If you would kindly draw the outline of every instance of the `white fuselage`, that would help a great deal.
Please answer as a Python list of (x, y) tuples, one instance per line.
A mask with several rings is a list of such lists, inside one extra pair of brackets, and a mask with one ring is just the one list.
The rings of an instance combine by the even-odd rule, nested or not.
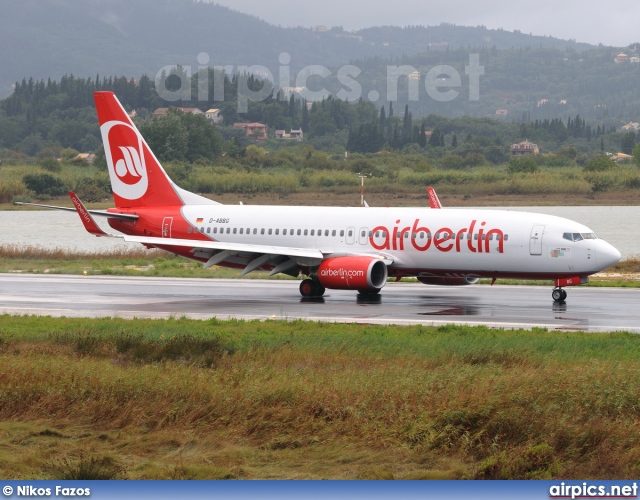
[[(549, 278), (574, 275), (587, 276), (613, 265), (620, 259), (620, 253), (606, 241), (594, 238), (592, 231), (584, 225), (560, 217), (515, 211), (470, 209), (301, 207), (218, 205), (186, 205), (181, 209), (183, 218), (198, 232), (214, 241), (233, 243), (269, 245), (282, 247), (318, 249), (328, 255), (374, 254), (388, 256), (393, 262), (389, 267), (390, 272), (399, 275), (479, 276)], [(574, 239), (566, 235), (585, 235)]]

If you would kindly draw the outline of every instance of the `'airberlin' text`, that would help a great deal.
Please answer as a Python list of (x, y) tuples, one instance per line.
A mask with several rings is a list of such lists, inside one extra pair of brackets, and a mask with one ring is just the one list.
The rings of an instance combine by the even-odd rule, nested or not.
[[(384, 226), (377, 226), (371, 232), (369, 239), (371, 246), (378, 250), (405, 250), (405, 239), (409, 240), (414, 249), (421, 252), (429, 250), (432, 246), (440, 252), (461, 252), (466, 248), (473, 253), (490, 253), (490, 242), (496, 241), (498, 253), (504, 253), (504, 234), (502, 230), (485, 228), (486, 222), (471, 221), (469, 227), (460, 229), (456, 231), (448, 227), (440, 228), (432, 234), (431, 229), (420, 225), (420, 219), (416, 219), (412, 226), (401, 227), (401, 220), (396, 220), (396, 226), (390, 230)], [(477, 234), (474, 232), (478, 226)]]

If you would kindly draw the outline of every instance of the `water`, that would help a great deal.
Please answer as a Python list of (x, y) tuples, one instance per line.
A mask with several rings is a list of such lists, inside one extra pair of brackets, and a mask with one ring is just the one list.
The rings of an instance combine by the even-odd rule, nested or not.
[[(135, 248), (136, 244), (129, 244), (114, 238), (98, 238), (86, 232), (77, 214), (69, 212), (51, 211), (22, 211), (20, 212), (0, 211), (0, 245), (12, 244), (37, 246), (85, 252), (92, 252), (120, 248)], [(589, 227), (601, 238), (615, 246), (622, 254), (623, 258), (640, 254), (640, 206), (586, 207), (572, 207), (510, 207), (509, 210), (534, 212), (564, 217), (582, 223)], [(96, 217), (98, 223), (105, 231), (114, 232), (102, 217)]]

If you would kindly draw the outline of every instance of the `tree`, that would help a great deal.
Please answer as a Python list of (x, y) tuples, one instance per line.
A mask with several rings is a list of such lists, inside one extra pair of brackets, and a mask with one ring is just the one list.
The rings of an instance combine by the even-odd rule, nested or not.
[(636, 142), (636, 136), (634, 132), (628, 132), (622, 137), (621, 144), (621, 152), (625, 154), (631, 154), (635, 146)]
[(427, 143), (426, 133), (424, 121), (421, 125), (421, 126), (417, 142), (419, 146), (423, 148), (426, 147)]
[(617, 168), (617, 164), (606, 156), (598, 156), (590, 162), (584, 167), (584, 172), (598, 172), (611, 170)]
[(633, 154), (635, 161), (638, 166), (640, 166), (640, 143), (638, 143), (633, 150)]

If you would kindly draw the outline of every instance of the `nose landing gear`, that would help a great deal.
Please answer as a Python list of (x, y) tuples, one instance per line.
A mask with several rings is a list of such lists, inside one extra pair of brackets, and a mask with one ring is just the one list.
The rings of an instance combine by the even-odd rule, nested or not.
[(557, 287), (559, 288), (555, 288), (552, 292), (552, 298), (556, 303), (560, 303), (565, 301), (567, 297), (567, 293), (564, 289)]

